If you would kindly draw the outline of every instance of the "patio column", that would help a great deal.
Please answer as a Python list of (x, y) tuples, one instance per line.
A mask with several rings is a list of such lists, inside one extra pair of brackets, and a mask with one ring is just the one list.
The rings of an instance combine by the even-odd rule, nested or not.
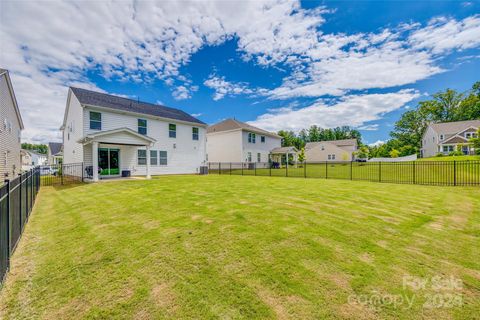
[(93, 143), (92, 141), (92, 161), (93, 181), (96, 182), (99, 180), (98, 171), (98, 142), (94, 141)]
[(151, 179), (150, 168), (150, 146), (147, 146), (146, 149), (146, 162), (147, 160), (146, 167), (146, 179)]

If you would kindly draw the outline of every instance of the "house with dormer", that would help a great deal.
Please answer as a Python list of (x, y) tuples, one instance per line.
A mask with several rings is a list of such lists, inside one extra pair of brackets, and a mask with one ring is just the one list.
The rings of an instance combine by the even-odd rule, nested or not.
[(422, 140), (421, 157), (432, 157), (441, 154), (447, 155), (451, 152), (457, 150), (466, 155), (471, 155), (475, 154), (475, 150), (469, 140), (477, 136), (477, 132), (480, 125), (480, 120), (470, 120), (464, 121), (438, 123), (429, 124), (423, 135)]

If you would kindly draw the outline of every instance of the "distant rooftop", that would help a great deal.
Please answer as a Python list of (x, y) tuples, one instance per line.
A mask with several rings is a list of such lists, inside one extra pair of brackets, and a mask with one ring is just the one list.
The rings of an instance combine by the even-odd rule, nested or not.
[(69, 87), (81, 103), (81, 104), (101, 107), (113, 109), (121, 111), (150, 115), (168, 119), (170, 119), (200, 124), (205, 125), (205, 123), (185, 112), (181, 110), (164, 106), (130, 99), (117, 96), (74, 87)]
[(276, 137), (281, 138), (280, 136), (272, 132), (267, 131), (250, 125), (246, 123), (230, 118), (213, 125), (209, 126), (207, 129), (207, 133), (221, 132), (224, 131), (238, 130), (240, 129), (250, 131), (256, 133), (272, 136)]
[(357, 146), (357, 139), (342, 139), (340, 140), (321, 141), (315, 142), (310, 142), (306, 144), (306, 149), (308, 149), (316, 146), (323, 143), (329, 143), (335, 145), (339, 147), (346, 146)]
[(56, 155), (60, 153), (61, 153), (63, 144), (61, 143), (53, 142), (49, 142), (48, 145), (50, 149), (52, 155)]
[(480, 128), (480, 120), (468, 120), (466, 121), (447, 122), (441, 123), (437, 123), (431, 124), (431, 126), (437, 133), (450, 134), (454, 134), (459, 132), (470, 127)]

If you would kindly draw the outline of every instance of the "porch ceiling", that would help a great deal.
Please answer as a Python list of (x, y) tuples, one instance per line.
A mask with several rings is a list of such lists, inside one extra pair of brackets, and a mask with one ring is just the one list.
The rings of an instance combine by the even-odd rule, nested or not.
[(115, 130), (102, 131), (95, 133), (87, 135), (79, 140), (78, 142), (85, 145), (94, 142), (109, 144), (127, 145), (142, 146), (151, 146), (156, 140), (148, 136), (140, 134), (128, 128), (113, 129)]

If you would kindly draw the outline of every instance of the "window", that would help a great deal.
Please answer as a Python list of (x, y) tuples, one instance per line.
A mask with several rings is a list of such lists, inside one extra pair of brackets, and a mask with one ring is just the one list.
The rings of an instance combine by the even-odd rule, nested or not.
[(328, 158), (328, 160), (331, 160), (331, 155), (329, 153)]
[(247, 155), (247, 162), (252, 162), (252, 156), (251, 152), (248, 152)]
[(256, 142), (256, 134), (254, 133), (248, 133), (248, 142), (251, 143), (255, 144)]
[(440, 141), (444, 140), (444, 135), (442, 135), (444, 134), (440, 135)]
[(167, 151), (159, 151), (160, 159), (160, 163), (158, 164), (163, 165), (167, 165)]
[(199, 140), (199, 128), (195, 127), (193, 127), (192, 130), (192, 139), (195, 140)]
[(261, 153), (257, 153), (257, 162), (259, 162), (260, 164), (261, 160)]
[(321, 150), (323, 151), (325, 149), (324, 145), (321, 145)]
[(452, 145), (446, 145), (444, 146), (443, 147), (443, 152), (452, 152), (454, 150), (454, 146)]
[(265, 136), (261, 136), (261, 143), (265, 143), (266, 139), (266, 137)]
[(335, 160), (336, 156), (334, 153), (332, 156), (332, 160)]
[(95, 130), (101, 130), (101, 113), (97, 112), (90, 111), (89, 118), (90, 116), (90, 129)]
[(152, 165), (156, 165), (158, 164), (158, 160), (157, 155), (158, 155), (157, 150), (150, 150), (150, 164)]
[(143, 119), (138, 119), (137, 124), (138, 122), (138, 133), (143, 134), (141, 135), (146, 135), (147, 133), (147, 120)]
[(138, 165), (146, 165), (147, 161), (146, 156), (146, 150), (142, 150), (140, 149), (138, 150), (137, 151), (137, 161)]
[(176, 138), (176, 125), (174, 124), (169, 124), (169, 137), (172, 138)]

